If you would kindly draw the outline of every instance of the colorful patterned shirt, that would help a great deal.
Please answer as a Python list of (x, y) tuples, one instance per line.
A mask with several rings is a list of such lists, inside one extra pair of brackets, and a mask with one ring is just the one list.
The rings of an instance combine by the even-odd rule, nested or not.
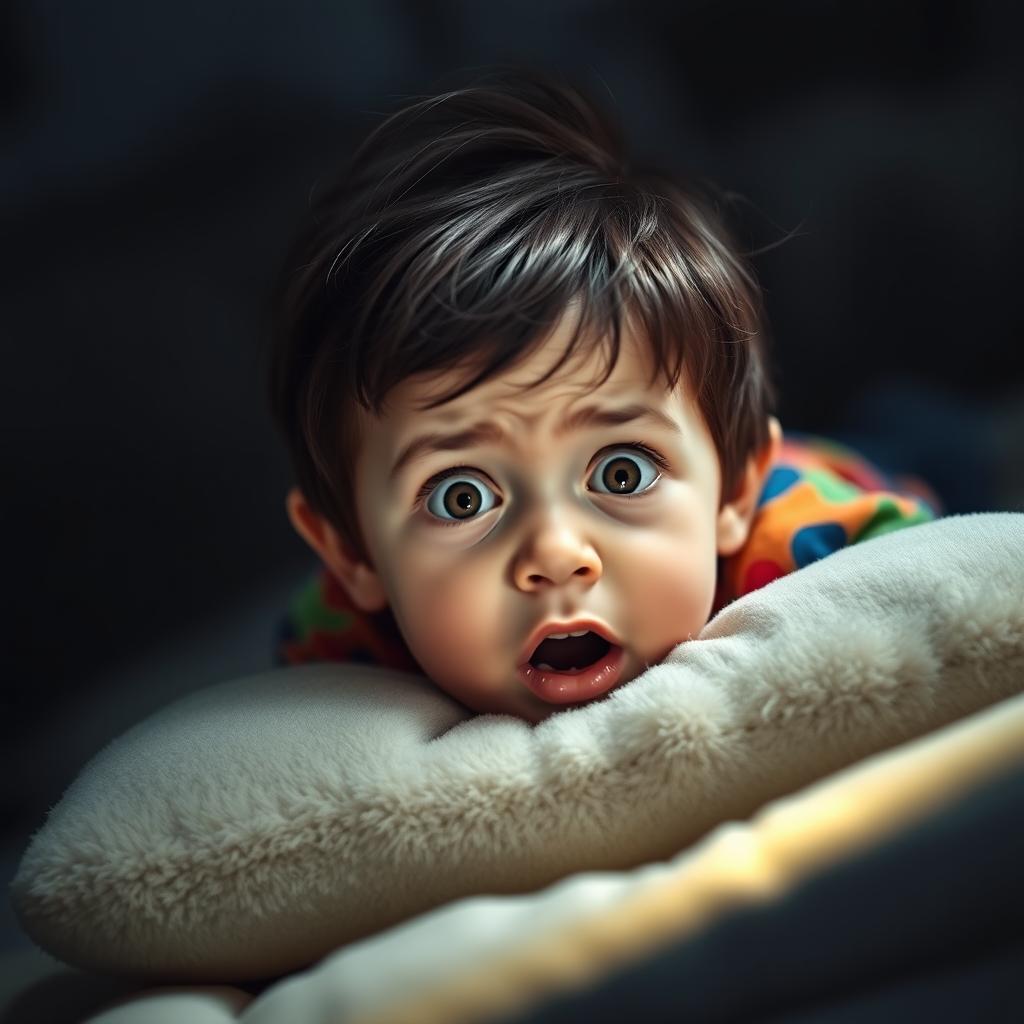
[[(942, 512), (939, 500), (924, 482), (911, 477), (892, 478), (845, 446), (815, 436), (788, 434), (762, 488), (747, 541), (735, 555), (718, 559), (718, 578), (712, 615), (739, 597), (846, 546), (936, 518)], [(390, 610), (369, 614), (357, 611), (333, 576), (324, 568), (314, 574), (293, 600), (280, 627), (276, 652), (279, 665), (331, 660), (370, 663), (423, 674), (406, 645)]]

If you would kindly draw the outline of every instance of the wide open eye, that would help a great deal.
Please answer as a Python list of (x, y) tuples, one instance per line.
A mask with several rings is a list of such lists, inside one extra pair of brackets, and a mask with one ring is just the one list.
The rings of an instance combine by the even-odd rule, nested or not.
[(427, 510), (437, 518), (447, 523), (471, 520), (490, 510), (495, 504), (493, 493), (483, 481), (476, 477), (457, 470), (435, 485), (426, 503)]
[(599, 481), (598, 493), (617, 494), (631, 496), (647, 491), (661, 476), (653, 457), (641, 454), (633, 447), (614, 451), (602, 459), (591, 478)]

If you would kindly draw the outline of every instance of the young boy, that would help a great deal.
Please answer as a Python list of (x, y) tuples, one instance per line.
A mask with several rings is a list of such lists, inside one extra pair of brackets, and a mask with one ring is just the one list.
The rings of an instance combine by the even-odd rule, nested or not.
[(736, 597), (852, 542), (934, 516), (922, 500), (886, 492), (891, 483), (853, 454), (831, 445), (783, 442), (765, 362), (765, 323), (758, 286), (705, 196), (658, 173), (629, 166), (616, 127), (577, 90), (537, 73), (502, 73), (474, 86), (417, 102), (386, 119), (357, 151), (345, 176), (319, 197), (283, 278), (271, 375), (272, 409), (289, 446), (297, 482), (286, 500), (291, 522), (321, 559), (325, 570), (297, 600), (281, 640), (284, 662), (330, 659), (375, 662), (424, 674), (471, 710), (514, 714), (531, 721), (606, 694), (665, 658), (676, 645), (697, 636), (714, 612)]

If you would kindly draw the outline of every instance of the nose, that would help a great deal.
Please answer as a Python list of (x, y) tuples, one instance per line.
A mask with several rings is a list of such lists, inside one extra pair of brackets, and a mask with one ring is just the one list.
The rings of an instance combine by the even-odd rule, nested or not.
[(601, 561), (593, 546), (563, 519), (548, 519), (531, 533), (515, 559), (513, 574), (516, 586), (525, 592), (564, 585), (574, 578), (579, 578), (589, 587), (598, 581), (603, 573)]

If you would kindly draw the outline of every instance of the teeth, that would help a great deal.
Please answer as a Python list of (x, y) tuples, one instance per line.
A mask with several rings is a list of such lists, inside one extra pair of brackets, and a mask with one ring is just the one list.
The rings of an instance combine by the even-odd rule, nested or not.
[(584, 635), (590, 631), (588, 630), (581, 630), (576, 632), (566, 633), (552, 633), (547, 635), (546, 639), (564, 639), (570, 637), (579, 637)]
[(536, 667), (542, 670), (547, 671), (555, 671), (553, 667), (546, 663), (538, 663)]
[(569, 636), (573, 637), (577, 637), (585, 635), (590, 630), (581, 630), (579, 631), (570, 633)]

